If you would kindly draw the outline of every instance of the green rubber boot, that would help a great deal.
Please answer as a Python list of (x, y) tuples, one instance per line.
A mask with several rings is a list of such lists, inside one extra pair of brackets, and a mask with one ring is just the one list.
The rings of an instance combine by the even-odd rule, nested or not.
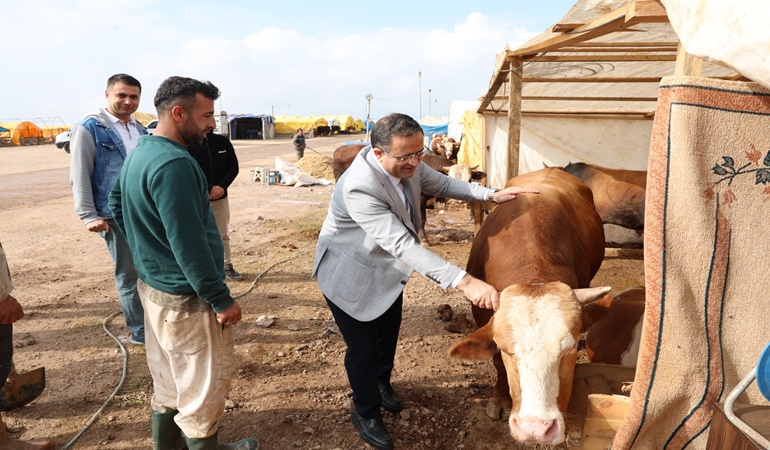
[(217, 441), (218, 432), (206, 438), (189, 438), (185, 437), (185, 441), (189, 450), (259, 450), (259, 445), (258, 441), (252, 438), (246, 438), (233, 443), (221, 443)]
[(152, 412), (152, 428), (153, 450), (180, 450), (185, 448), (181, 430), (175, 422), (174, 418), (178, 411), (175, 410), (165, 413)]

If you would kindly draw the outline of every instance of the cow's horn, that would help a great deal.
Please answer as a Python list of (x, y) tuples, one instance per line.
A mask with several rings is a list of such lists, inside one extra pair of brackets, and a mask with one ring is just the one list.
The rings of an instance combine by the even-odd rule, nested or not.
[(612, 288), (608, 286), (598, 287), (578, 289), (573, 289), (573, 292), (582, 306), (585, 306), (589, 304), (602, 298), (610, 292)]

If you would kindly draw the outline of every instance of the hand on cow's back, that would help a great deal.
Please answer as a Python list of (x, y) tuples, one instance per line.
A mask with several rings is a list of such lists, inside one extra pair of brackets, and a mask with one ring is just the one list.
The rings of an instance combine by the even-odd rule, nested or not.
[(458, 284), (457, 288), (463, 292), (473, 304), (481, 308), (487, 309), (491, 309), (495, 311), (499, 308), (499, 292), (492, 286), (487, 283), (468, 274), (466, 274)]
[(541, 192), (536, 189), (524, 186), (509, 186), (495, 193), (494, 198), (495, 203), (503, 203), (515, 199), (517, 195), (528, 193), (534, 194), (538, 194)]

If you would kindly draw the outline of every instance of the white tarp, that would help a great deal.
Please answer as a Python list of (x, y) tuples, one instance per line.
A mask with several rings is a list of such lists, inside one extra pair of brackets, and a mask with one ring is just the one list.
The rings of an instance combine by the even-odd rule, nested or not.
[(720, 62), (731, 67), (749, 79), (770, 88), (770, 34), (767, 30), (767, 21), (770, 16), (770, 2), (766, 0), (731, 0), (727, 1), (703, 0), (661, 0), (667, 12), (670, 22), (686, 51), (691, 54), (710, 61)]

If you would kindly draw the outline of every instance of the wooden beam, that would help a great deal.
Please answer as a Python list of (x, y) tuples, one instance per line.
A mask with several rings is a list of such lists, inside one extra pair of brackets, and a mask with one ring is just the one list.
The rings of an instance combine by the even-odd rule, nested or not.
[(492, 98), (499, 90), (502, 85), (506, 82), (508, 75), (508, 67), (510, 67), (510, 58), (506, 57), (501, 59), (499, 65), (494, 73), (492, 80), (490, 82), (490, 86), (485, 96), (480, 99), (480, 104), (476, 111), (480, 113), (489, 105), (492, 100)]
[(513, 55), (520, 56), (528, 56), (555, 50), (559, 48), (587, 41), (596, 37), (602, 36), (621, 29), (625, 15), (625, 9), (622, 8), (573, 30), (568, 34), (560, 34), (536, 44), (513, 51)]
[(700, 76), (701, 74), (703, 60), (686, 52), (686, 50), (680, 45), (676, 60), (675, 71), (675, 76)]
[[(668, 22), (666, 11), (662, 4), (656, 0), (638, 0), (629, 4), (629, 10), (626, 15), (626, 20), (633, 20), (639, 17), (643, 17), (645, 22)], [(552, 26), (551, 31), (558, 33), (570, 32), (585, 25), (584, 23), (575, 23), (561, 22)]]
[(671, 52), (675, 53), (677, 50), (677, 46), (667, 47), (601, 47), (576, 46), (572, 47), (563, 47), (558, 49), (559, 53), (624, 53), (655, 52)]
[[(623, 102), (636, 101), (640, 101), (644, 102), (649, 101), (656, 102), (658, 97), (592, 97), (584, 96), (586, 97), (578, 96), (573, 97), (561, 96), (528, 96), (522, 96), (522, 100), (539, 101), (616, 101)], [(494, 97), (495, 102), (504, 99), (501, 97)]]
[(549, 83), (659, 83), (662, 77), (656, 77), (567, 77), (563, 78), (547, 77), (526, 77), (522, 80), (526, 83), (532, 82)]
[[(548, 114), (528, 112), (522, 112), (522, 117), (554, 118), (567, 119), (600, 119), (604, 120), (608, 119), (617, 120), (646, 120), (654, 118), (654, 110), (647, 113), (639, 113), (635, 115), (620, 115), (614, 116), (610, 113), (601, 114), (597, 114), (587, 111), (581, 111), (577, 112), (553, 113)], [(480, 115), (491, 117), (502, 117), (508, 115), (508, 110), (495, 111), (491, 110), (480, 111)]]
[(508, 162), (504, 179), (506, 181), (518, 175), (519, 169), (521, 126), (522, 98), (522, 86), (523, 66), (521, 58), (514, 58), (510, 63), (509, 85), (508, 120)]
[(649, 114), (649, 111), (571, 111), (549, 110), (540, 110), (536, 111), (532, 110), (522, 110), (522, 114), (539, 115), (537, 114), (558, 115), (562, 115), (566, 114), (573, 115), (583, 114), (600, 115), (622, 115), (620, 116), (629, 115), (645, 115)]
[(551, 62), (602, 62), (606, 61), (613, 62), (637, 62), (660, 61), (676, 61), (676, 55), (670, 54), (641, 55), (637, 54), (611, 55), (580, 55), (569, 54), (565, 55), (549, 55), (539, 57), (533, 60), (538, 63)]
[(574, 44), (575, 47), (602, 47), (604, 48), (619, 47), (678, 47), (679, 43), (678, 41), (664, 42), (638, 42), (640, 41), (630, 42), (625, 41), (623, 42), (583, 42)]
[(579, 23), (558, 23), (552, 26), (551, 29), (552, 32), (557, 33), (568, 32), (584, 25), (584, 23)]
[(627, 8), (626, 19), (626, 24), (647, 23), (665, 23), (669, 22), (665, 8), (660, 2), (659, 0), (637, 0), (628, 4)]
[[(568, 33), (562, 33), (536, 44), (506, 53), (507, 60), (518, 56), (524, 58), (551, 51), (564, 47), (577, 45), (598, 37), (617, 31), (622, 31), (631, 27), (636, 24), (650, 22), (667, 22), (668, 18), (665, 13), (665, 9), (658, 0), (636, 0), (626, 5), (589, 23), (581, 25)], [(506, 80), (506, 75), (502, 71), (502, 62), (494, 75), (486, 95), (482, 98), (477, 112), (483, 113), (501, 86)]]

